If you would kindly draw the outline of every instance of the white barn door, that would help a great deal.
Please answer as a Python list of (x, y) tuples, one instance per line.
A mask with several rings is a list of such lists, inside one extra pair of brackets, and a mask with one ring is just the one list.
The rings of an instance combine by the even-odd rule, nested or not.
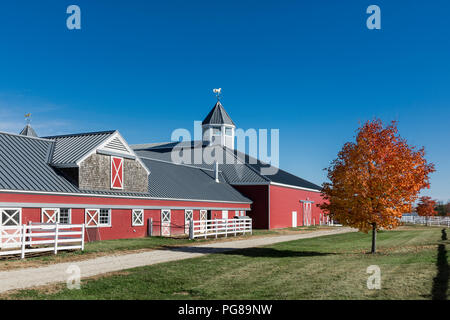
[(190, 221), (193, 220), (193, 210), (185, 210), (185, 234), (189, 234)]
[(297, 223), (297, 213), (298, 212), (294, 211), (292, 213), (292, 227), (294, 228), (298, 226)]
[(161, 236), (170, 236), (171, 234), (170, 230), (171, 224), (171, 211), (167, 209), (163, 209), (162, 211), (161, 209)]
[[(21, 243), (21, 239), (22, 229), (19, 227), (21, 226), (22, 214), (21, 209), (17, 208), (0, 208), (0, 248), (13, 248), (20, 247)], [(12, 229), (6, 230), (1, 227), (13, 227)]]
[(199, 216), (200, 224), (200, 232), (203, 233), (206, 231), (206, 226), (207, 214), (207, 210), (200, 210), (200, 218)]

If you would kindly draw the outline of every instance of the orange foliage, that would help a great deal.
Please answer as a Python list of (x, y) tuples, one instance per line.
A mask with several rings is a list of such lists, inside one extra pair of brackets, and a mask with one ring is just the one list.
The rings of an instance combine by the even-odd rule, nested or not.
[(416, 208), (416, 211), (419, 216), (434, 216), (438, 213), (435, 209), (436, 203), (436, 201), (432, 200), (431, 197), (426, 196), (422, 196), (420, 199), (418, 204)]
[(334, 219), (343, 224), (357, 228), (361, 231), (368, 232), (376, 223), (376, 229), (384, 228), (391, 229), (399, 225), (398, 219), (404, 213), (411, 212), (412, 203), (416, 200), (421, 189), (429, 187), (429, 174), (435, 171), (433, 164), (429, 164), (424, 157), (425, 153), (423, 148), (419, 149), (408, 145), (405, 139), (399, 136), (396, 121), (385, 127), (380, 119), (367, 122), (357, 130), (356, 142), (349, 142), (344, 145), (338, 156), (327, 169), (330, 182), (323, 184), (322, 194), (326, 201), (319, 206)]

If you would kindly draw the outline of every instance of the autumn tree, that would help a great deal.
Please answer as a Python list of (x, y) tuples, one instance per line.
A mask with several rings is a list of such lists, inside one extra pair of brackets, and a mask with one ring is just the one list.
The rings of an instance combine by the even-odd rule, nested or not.
[(395, 120), (385, 127), (380, 119), (367, 122), (357, 130), (355, 142), (347, 142), (327, 169), (329, 182), (323, 184), (322, 194), (325, 201), (319, 206), (333, 219), (345, 225), (357, 228), (361, 231), (367, 233), (372, 229), (372, 253), (376, 252), (376, 233), (380, 228), (393, 229), (399, 225), (402, 214), (409, 212), (421, 189), (429, 187), (429, 174), (434, 171), (434, 165), (426, 162), (424, 148), (419, 149), (408, 145), (406, 140), (398, 134), (397, 124)]
[(431, 197), (427, 196), (423, 196), (419, 199), (419, 203), (417, 204), (416, 211), (419, 216), (423, 216), (427, 217), (427, 223), (426, 223), (428, 226), (428, 217), (433, 216), (434, 216), (438, 213), (435, 209), (436, 205), (436, 201), (431, 199)]
[(436, 209), (435, 211), (436, 201), (431, 199), (431, 197), (427, 196), (423, 196), (419, 199), (419, 203), (417, 204), (416, 211), (419, 216), (433, 216), (437, 214), (437, 213)]

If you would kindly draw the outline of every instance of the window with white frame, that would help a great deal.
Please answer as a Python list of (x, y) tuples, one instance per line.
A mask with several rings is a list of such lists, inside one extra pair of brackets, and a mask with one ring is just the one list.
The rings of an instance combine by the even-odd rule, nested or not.
[(228, 127), (226, 128), (225, 129), (225, 135), (228, 136), (232, 136), (233, 129)]
[(17, 226), (21, 224), (21, 209), (19, 208), (1, 208), (0, 211), (0, 226)]
[(100, 209), (99, 220), (98, 226), (111, 226), (111, 209)]
[(132, 226), (143, 226), (144, 224), (144, 210), (140, 209), (133, 209), (132, 212)]
[(220, 136), (221, 134), (221, 129), (216, 127), (211, 130), (213, 130), (212, 133), (213, 136)]
[(65, 208), (61, 208), (59, 212), (59, 223), (62, 224), (70, 224), (71, 222), (71, 209)]

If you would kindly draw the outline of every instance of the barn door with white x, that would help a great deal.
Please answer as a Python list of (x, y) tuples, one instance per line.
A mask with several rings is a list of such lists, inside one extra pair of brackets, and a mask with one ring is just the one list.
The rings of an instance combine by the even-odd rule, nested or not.
[(170, 236), (171, 232), (170, 233), (171, 219), (171, 211), (169, 210), (161, 210), (161, 236)]
[(202, 233), (204, 233), (206, 230), (207, 211), (208, 210), (200, 210), (200, 230), (198, 230)]
[(123, 189), (123, 158), (115, 157), (111, 157), (111, 188), (116, 189)]
[(43, 208), (41, 212), (41, 222), (43, 223), (47, 223), (51, 224), (52, 223), (59, 223), (59, 209), (57, 208)]
[(6, 230), (1, 227), (20, 226), (21, 222), (21, 209), (0, 209), (0, 243), (0, 248), (12, 248), (20, 246), (21, 242), (21, 232), (22, 232), (21, 228), (8, 229)]
[(97, 227), (99, 223), (99, 209), (86, 209), (85, 212), (85, 223), (87, 228), (90, 228)]
[(190, 221), (193, 219), (193, 210), (185, 210), (185, 234), (189, 234)]
[(144, 210), (140, 209), (133, 209), (132, 214), (132, 226), (143, 226), (144, 224)]

